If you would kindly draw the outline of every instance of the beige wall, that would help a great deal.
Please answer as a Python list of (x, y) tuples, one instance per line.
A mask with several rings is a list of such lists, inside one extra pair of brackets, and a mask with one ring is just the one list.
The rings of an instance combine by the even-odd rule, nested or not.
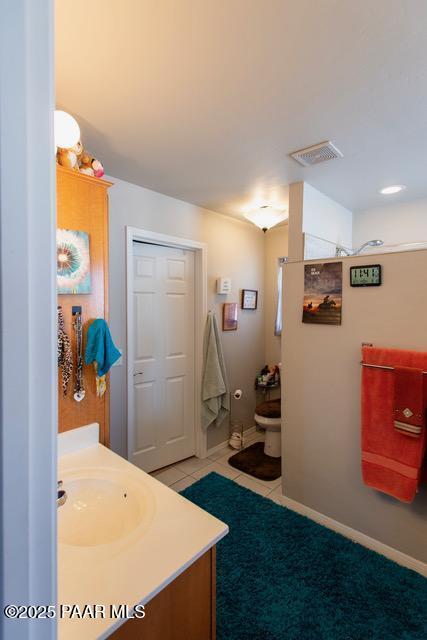
[[(118, 346), (123, 347), (123, 365), (112, 369), (111, 376), (111, 444), (113, 449), (122, 455), (126, 455), (126, 362), (125, 229), (126, 225), (208, 243), (208, 308), (215, 310), (220, 324), (223, 301), (239, 301), (239, 329), (235, 332), (221, 333), (231, 389), (242, 388), (244, 393), (243, 399), (234, 405), (234, 417), (242, 421), (246, 427), (253, 426), (255, 399), (253, 384), (256, 373), (264, 365), (264, 237), (262, 232), (252, 225), (195, 206), (111, 177), (115, 185), (109, 190), (110, 202), (110, 321), (112, 333)], [(258, 307), (256, 311), (240, 311), (240, 294), (242, 288), (250, 288), (259, 290)], [(208, 434), (208, 447), (214, 446), (228, 438), (228, 425), (224, 423), (220, 428), (210, 427)], [(232, 277), (232, 294), (228, 296), (216, 296), (215, 291), (215, 279), (220, 276)]]
[(360, 289), (349, 287), (349, 266), (366, 263), (367, 256), (343, 259), (343, 311), (342, 326), (327, 326), (303, 324), (301, 320), (302, 311), (304, 262), (296, 262), (284, 266), (284, 323), (286, 328), (282, 337), (282, 353), (285, 401), (283, 411), (284, 492), (286, 496), (422, 561), (427, 561), (427, 492), (424, 484), (411, 506), (366, 487), (362, 482), (360, 466), (360, 347), (362, 342), (371, 342), (379, 346), (427, 350), (426, 314), (427, 310), (426, 271), (427, 267), (427, 250), (370, 257), (370, 261), (380, 262), (383, 266), (383, 286)]
[(356, 247), (369, 240), (378, 238), (383, 240), (385, 244), (395, 244), (415, 242), (427, 242), (427, 198), (404, 202), (391, 202), (387, 199), (383, 206), (357, 212), (353, 214), (353, 242)]
[(269, 364), (277, 363), (281, 361), (281, 337), (274, 335), (274, 329), (276, 313), (277, 291), (278, 258), (288, 256), (288, 226), (284, 225), (269, 230), (265, 236), (265, 273), (264, 296), (265, 328), (265, 361)]

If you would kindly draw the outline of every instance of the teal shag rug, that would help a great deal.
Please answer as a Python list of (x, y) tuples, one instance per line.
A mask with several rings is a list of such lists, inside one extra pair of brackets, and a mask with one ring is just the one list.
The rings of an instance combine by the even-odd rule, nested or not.
[(211, 473), (181, 492), (186, 498), (228, 524), (230, 532), (217, 546), (217, 640), (427, 640), (427, 579), (346, 538), (215, 473)]

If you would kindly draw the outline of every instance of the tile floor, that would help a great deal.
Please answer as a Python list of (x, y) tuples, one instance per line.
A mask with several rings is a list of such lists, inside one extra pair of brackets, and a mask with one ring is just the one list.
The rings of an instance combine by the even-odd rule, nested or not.
[[(176, 491), (180, 491), (186, 488), (204, 476), (213, 471), (226, 477), (249, 489), (281, 504), (281, 482), (282, 478), (272, 481), (259, 480), (228, 465), (228, 458), (237, 452), (226, 446), (203, 460), (193, 457), (152, 473), (154, 477)], [(245, 447), (257, 441), (263, 441), (264, 434), (256, 432), (246, 439)]]

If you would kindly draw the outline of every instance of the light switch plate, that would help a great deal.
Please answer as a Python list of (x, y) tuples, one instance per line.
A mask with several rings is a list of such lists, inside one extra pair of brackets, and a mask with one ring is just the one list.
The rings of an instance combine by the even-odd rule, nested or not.
[(217, 294), (223, 295), (230, 294), (231, 292), (231, 278), (223, 277), (217, 279)]

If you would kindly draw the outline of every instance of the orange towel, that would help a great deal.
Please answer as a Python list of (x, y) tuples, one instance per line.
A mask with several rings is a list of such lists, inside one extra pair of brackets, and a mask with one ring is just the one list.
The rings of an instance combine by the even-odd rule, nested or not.
[(396, 366), (394, 373), (395, 378), (394, 393), (394, 425), (397, 430), (411, 437), (419, 437), (424, 427), (425, 422), (424, 407), (423, 378), (423, 373), (422, 369), (408, 367)]
[[(419, 437), (413, 438), (395, 429), (394, 422), (395, 383), (396, 379), (395, 371), (362, 367), (362, 473), (365, 484), (405, 502), (413, 502), (420, 480), (426, 446), (426, 428), (422, 429)], [(384, 349), (369, 347), (362, 347), (362, 361), (366, 363), (395, 367), (410, 367), (427, 371), (427, 353), (392, 349)], [(422, 376), (423, 389), (422, 414), (425, 415), (427, 395), (427, 375)]]

